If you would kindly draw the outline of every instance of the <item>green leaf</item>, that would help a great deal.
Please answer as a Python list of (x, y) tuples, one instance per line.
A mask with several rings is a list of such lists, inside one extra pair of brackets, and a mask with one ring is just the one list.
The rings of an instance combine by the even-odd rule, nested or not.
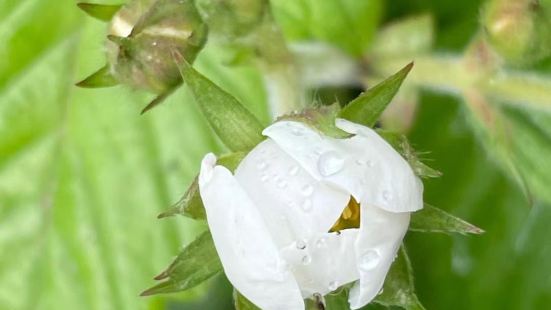
[[(180, 214), (193, 219), (206, 219), (206, 213), (199, 192), (198, 177), (196, 177), (184, 195), (179, 201), (166, 211), (160, 214), (157, 218), (164, 218)], [(233, 172), (237, 167), (241, 161), (246, 155), (247, 153), (239, 152), (221, 156), (218, 158), (217, 163), (227, 168)]]
[(110, 5), (90, 3), (79, 3), (76, 5), (90, 16), (106, 22), (110, 21), (114, 15), (118, 12), (122, 5)]
[(245, 297), (236, 290), (234, 288), (234, 294), (233, 292), (234, 300), (234, 306), (236, 310), (259, 310), (261, 309), (257, 307)]
[(404, 247), (402, 246), (388, 273), (381, 293), (375, 298), (374, 302), (378, 303), (385, 306), (398, 306), (408, 310), (420, 310), (425, 309), (416, 296), (413, 281), (413, 272), (409, 258)]
[(438, 208), (425, 204), (423, 209), (412, 214), (409, 230), (413, 231), (424, 232), (450, 233), (471, 234), (481, 234), (485, 231), (473, 225)]
[[(445, 174), (443, 178), (425, 182), (425, 200), (443, 208), (448, 212), (459, 215), (485, 229), (484, 236), (466, 237), (459, 235), (444, 236), (436, 234), (409, 233), (406, 241), (408, 253), (415, 268), (415, 281), (417, 294), (428, 309), (519, 309), (543, 306), (551, 301), (548, 279), (549, 275), (541, 270), (551, 270), (551, 247), (545, 246), (551, 233), (551, 207), (541, 201), (530, 207), (515, 183), (504, 174), (496, 158), (488, 153), (472, 130), (463, 105), (452, 97), (436, 93), (423, 92), (418, 118), (409, 138), (418, 148), (432, 151), (431, 156)], [(544, 124), (545, 116), (540, 121)]]
[(282, 26), (284, 33), (289, 39), (304, 41), (318, 40), (327, 42), (335, 45), (355, 56), (361, 56), (367, 49), (371, 43), (381, 16), (383, 2), (376, 0), (363, 1), (351, 0), (326, 0), (322, 1), (312, 0), (298, 0), (294, 1), (280, 0), (271, 1), (276, 20)]
[(108, 65), (106, 65), (83, 80), (77, 83), (76, 86), (84, 88), (97, 88), (110, 87), (115, 86), (119, 84), (115, 77), (110, 73), (110, 69)]
[(264, 139), (261, 133), (263, 128), (259, 121), (233, 96), (219, 87), (194, 69), (179, 55), (173, 55), (177, 60), (178, 65), (184, 81), (194, 95), (195, 99), (201, 110), (204, 116), (223, 143), (233, 151), (247, 151), (251, 149)]
[(210, 232), (206, 231), (190, 244), (182, 250), (182, 251), (168, 268), (156, 277), (155, 280), (166, 280), (142, 292), (141, 296), (146, 296), (183, 291), (194, 287), (215, 275), (223, 269), (220, 261)]
[(380, 135), (392, 146), (406, 159), (416, 175), (423, 178), (435, 178), (440, 177), (442, 173), (428, 166), (421, 161), (418, 156), (416, 151), (410, 145), (406, 136), (395, 132), (382, 129), (377, 129), (377, 133)]
[[(173, 221), (156, 221), (154, 217), (182, 193), (182, 188), (194, 178), (202, 156), (208, 152), (223, 152), (222, 146), (214, 137), (188, 91), (179, 89), (153, 113), (141, 117), (135, 112), (139, 106), (148, 102), (151, 96), (123, 87), (89, 90), (75, 87), (73, 82), (105, 64), (105, 24), (94, 21), (80, 13), (73, 0), (34, 0), (30, 1), (0, 1), (0, 39), (3, 45), (0, 49), (0, 211), (0, 250), (9, 249), (9, 256), (4, 250), (0, 256), (0, 309), (26, 310), (79, 309), (159, 310), (168, 307), (168, 297), (141, 298), (137, 296), (154, 274), (171, 261), (176, 249), (189, 242), (205, 225), (183, 218)], [(203, 63), (212, 63), (209, 73), (216, 76), (216, 81), (248, 103), (248, 108), (261, 114), (265, 109), (259, 86), (249, 91), (249, 85), (261, 85), (256, 71), (235, 70), (218, 65), (223, 60), (213, 51), (203, 56)], [(198, 298), (206, 288), (199, 287), (178, 295), (183, 299)]]
[(392, 76), (363, 93), (344, 107), (340, 113), (340, 117), (356, 123), (371, 127), (373, 127), (382, 113), (391, 101), (398, 91), (401, 85), (413, 66), (412, 62)]

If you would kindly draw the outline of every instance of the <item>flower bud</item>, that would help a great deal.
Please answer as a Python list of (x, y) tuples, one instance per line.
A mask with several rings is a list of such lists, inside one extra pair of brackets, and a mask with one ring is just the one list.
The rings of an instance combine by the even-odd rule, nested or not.
[(499, 54), (508, 62), (515, 65), (529, 65), (543, 59), (551, 54), (551, 22), (549, 18), (551, 8), (548, 7), (551, 2), (547, 1), (541, 2), (537, 0), (493, 0), (488, 3), (484, 13), (482, 22), (484, 26), (488, 40)]
[(181, 77), (177, 66), (172, 57), (172, 52), (178, 52), (191, 64), (207, 40), (207, 29), (195, 7), (193, 0), (134, 0), (123, 7), (113, 18), (110, 25), (107, 46), (108, 61), (111, 72), (119, 82), (140, 89), (145, 89), (158, 94), (167, 93), (181, 82)]

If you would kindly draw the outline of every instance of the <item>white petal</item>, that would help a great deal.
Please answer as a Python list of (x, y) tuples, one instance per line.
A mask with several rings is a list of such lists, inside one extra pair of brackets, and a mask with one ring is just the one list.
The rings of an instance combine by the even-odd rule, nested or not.
[(282, 255), (287, 262), (291, 265), (292, 271), (301, 289), (303, 298), (311, 297), (315, 292), (324, 295), (332, 291), (341, 286), (359, 279), (359, 273), (357, 267), (354, 246), (358, 233), (358, 229), (348, 229), (343, 231), (339, 234), (335, 233), (324, 233), (316, 235), (309, 239), (301, 240), (290, 245), (282, 249)]
[(324, 233), (328, 232), (340, 215), (350, 199), (350, 195), (343, 191), (319, 182), (301, 168), (299, 163), (280, 149), (270, 138), (261, 143), (247, 155), (235, 172), (235, 177), (258, 208), (266, 223), (276, 243), (280, 246), (285, 246), (299, 239), (308, 238), (314, 234)]
[(360, 231), (355, 246), (356, 257), (358, 264), (358, 270), (360, 274), (360, 281), (356, 283), (350, 292), (349, 301), (351, 309), (357, 309), (362, 307), (371, 301), (378, 293), (382, 288), (387, 273), (394, 259), (409, 225), (410, 213), (397, 213), (389, 212), (379, 208), (367, 205), (361, 205), (361, 216)]
[(201, 197), (205, 206), (209, 227), (226, 275), (235, 288), (257, 306), (263, 309), (293, 309), (300, 310), (304, 309), (304, 304), (296, 281), (287, 268), (261, 216), (256, 207), (231, 173), (225, 168), (221, 166), (214, 166), (213, 156), (207, 155), (203, 161), (199, 181)]
[(304, 124), (297, 122), (283, 121), (277, 122), (264, 130), (264, 134), (274, 140), (286, 153), (292, 157), (317, 180), (322, 180), (348, 192), (360, 203), (373, 205), (392, 212), (409, 212), (418, 210), (422, 208), (422, 183), (414, 174), (408, 163), (385, 141), (370, 128), (352, 123), (344, 120), (338, 120), (337, 125), (342, 129), (356, 135), (347, 139), (336, 139), (322, 135)]

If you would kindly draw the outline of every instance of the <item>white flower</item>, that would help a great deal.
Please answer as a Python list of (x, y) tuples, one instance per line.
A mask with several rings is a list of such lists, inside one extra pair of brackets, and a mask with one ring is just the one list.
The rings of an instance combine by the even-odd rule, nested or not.
[[(199, 179), (200, 193), (206, 209), (208, 223), (226, 275), (237, 290), (262, 309), (304, 309), (303, 299), (317, 293), (324, 295), (342, 285), (356, 281), (350, 293), (349, 301), (352, 309), (360, 308), (370, 302), (379, 292), (409, 224), (410, 212), (422, 209), (422, 183), (414, 174), (408, 164), (393, 148), (370, 128), (339, 119), (335, 125), (354, 136), (345, 140), (327, 137), (299, 122), (279, 121), (262, 132), (268, 138), (249, 153), (233, 174), (226, 168), (216, 165), (216, 157), (209, 153), (203, 160)], [(339, 232), (329, 232), (349, 203), (355, 200), (360, 204), (359, 228), (345, 229)]]

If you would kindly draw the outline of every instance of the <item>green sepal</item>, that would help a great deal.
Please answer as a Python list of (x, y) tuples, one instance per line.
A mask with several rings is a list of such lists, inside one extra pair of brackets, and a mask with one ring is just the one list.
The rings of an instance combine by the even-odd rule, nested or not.
[(110, 73), (110, 68), (106, 65), (100, 69), (83, 80), (75, 84), (76, 86), (84, 88), (97, 88), (110, 87), (115, 86), (119, 84), (116, 78)]
[(210, 278), (222, 270), (222, 266), (219, 258), (210, 232), (206, 231), (186, 247), (181, 252), (167, 269), (154, 278), (156, 280), (166, 280), (142, 292), (140, 296), (146, 296), (183, 291), (191, 288), (201, 283)]
[(177, 87), (174, 87), (170, 89), (154, 98), (148, 105), (143, 108), (140, 114), (142, 114), (142, 115), (157, 106), (164, 102), (165, 99), (169, 96), (175, 91)]
[(422, 178), (436, 178), (441, 176), (443, 174), (441, 172), (430, 167), (423, 163), (419, 158), (417, 153), (409, 143), (406, 136), (395, 132), (381, 129), (377, 129), (377, 133), (382, 137), (397, 151), (406, 159), (414, 172), (418, 176)]
[(422, 210), (412, 213), (409, 229), (411, 231), (421, 232), (442, 233), (478, 234), (484, 233), (484, 230), (444, 211), (438, 208), (425, 204)]
[(383, 112), (396, 94), (405, 78), (413, 67), (413, 62), (407, 65), (395, 74), (363, 93), (346, 105), (339, 114), (339, 117), (346, 119), (355, 123), (364, 125), (369, 127), (373, 127)]
[(118, 12), (122, 5), (110, 5), (90, 3), (77, 3), (77, 6), (90, 16), (99, 20), (107, 22), (111, 20), (114, 15)]
[[(166, 211), (160, 214), (157, 218), (165, 218), (180, 214), (193, 219), (205, 219), (206, 217), (205, 210), (199, 192), (198, 177), (195, 177), (192, 183), (186, 192), (180, 200)], [(225, 167), (233, 172), (237, 167), (241, 161), (247, 154), (243, 152), (238, 152), (220, 156), (217, 161), (217, 164)]]
[(234, 289), (233, 293), (234, 305), (235, 309), (238, 310), (261, 310), (235, 289)]
[(402, 245), (386, 277), (382, 290), (375, 299), (374, 302), (387, 307), (394, 306), (398, 306), (408, 310), (421, 310), (425, 309), (416, 296), (413, 279), (413, 270), (408, 256), (405, 247)]
[(107, 39), (112, 42), (122, 47), (127, 47), (130, 45), (131, 41), (132, 40), (128, 37), (122, 37), (114, 35), (107, 35)]
[(173, 53), (183, 79), (185, 83), (192, 92), (199, 107), (206, 119), (223, 143), (232, 151), (249, 151), (264, 139), (262, 135), (263, 127), (253, 114), (249, 111), (233, 96), (219, 87), (197, 71), (178, 53)]
[(281, 116), (275, 121), (295, 121), (303, 123), (321, 132), (323, 135), (335, 138), (348, 138), (353, 135), (342, 130), (335, 125), (335, 120), (339, 113), (340, 107), (338, 103), (330, 105), (304, 109), (302, 111), (291, 114)]

